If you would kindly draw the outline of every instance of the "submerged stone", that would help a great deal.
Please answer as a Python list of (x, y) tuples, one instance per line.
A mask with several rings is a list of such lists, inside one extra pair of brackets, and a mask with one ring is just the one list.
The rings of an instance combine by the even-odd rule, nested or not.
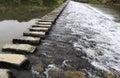
[(2, 50), (5, 51), (15, 51), (17, 53), (34, 53), (36, 49), (36, 47), (31, 45), (25, 44), (5, 44), (7, 45), (3, 46)]
[(42, 32), (41, 30), (41, 32), (35, 31), (30, 31), (28, 32), (24, 32), (23, 35), (26, 36), (39, 37), (45, 38), (44, 37), (46, 36), (46, 32)]
[[(4, 66), (8, 67), (12, 65), (12, 66), (21, 68), (22, 67), (23, 67), (29, 62), (27, 58), (23, 55), (17, 54), (0, 54), (0, 66), (4, 67)], [(0, 76), (0, 78), (1, 78), (1, 77)]]
[(86, 78), (85, 74), (83, 72), (79, 71), (68, 71), (65, 73), (67, 78)]
[(118, 78), (120, 77), (116, 75), (108, 72), (107, 71), (103, 71), (105, 72), (103, 73), (106, 78)]
[(44, 68), (42, 64), (40, 63), (33, 66), (33, 68), (34, 71), (41, 73), (44, 71)]
[(47, 77), (56, 78), (66, 78), (64, 72), (65, 71), (53, 65), (49, 65), (48, 68), (48, 70), (47, 68), (45, 72)]
[(36, 45), (40, 44), (40, 38), (31, 37), (27, 36), (29, 37), (25, 36), (20, 38), (15, 38), (13, 39), (13, 43), (28, 44)]

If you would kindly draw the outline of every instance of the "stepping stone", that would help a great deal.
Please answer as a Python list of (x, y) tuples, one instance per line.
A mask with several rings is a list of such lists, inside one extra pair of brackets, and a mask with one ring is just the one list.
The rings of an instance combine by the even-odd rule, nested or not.
[(49, 29), (53, 26), (49, 25), (32, 25), (32, 27), (38, 27), (49, 28)]
[(13, 51), (11, 52), (15, 51), (17, 53), (34, 53), (36, 49), (36, 47), (31, 45), (25, 44), (5, 44), (7, 45), (3, 46), (2, 50), (5, 51)]
[(42, 20), (38, 20), (38, 22), (52, 22), (53, 24), (54, 20), (44, 20), (40, 19)]
[(47, 25), (52, 25), (52, 22), (36, 22), (36, 24), (40, 24)]
[(38, 38), (32, 37), (27, 36), (29, 37), (25, 36), (20, 38), (15, 38), (13, 39), (13, 43), (25, 44), (29, 44), (36, 45), (40, 44), (40, 40), (42, 39)]
[(34, 31), (27, 31), (29, 32), (24, 32), (23, 35), (26, 36), (38, 37), (45, 38), (46, 34), (46, 32), (42, 32)]
[(29, 28), (30, 31), (39, 31), (48, 32), (49, 30), (49, 28), (37, 27), (32, 27), (34, 28)]
[(16, 77), (13, 77), (12, 72), (10, 70), (6, 69), (0, 69), (0, 78), (14, 78)]
[[(27, 58), (23, 55), (17, 54), (0, 54), (0, 66), (11, 67), (12, 66), (20, 68), (24, 68), (22, 67), (27, 66), (25, 65), (29, 63), (29, 62)], [(1, 78), (1, 77), (0, 76), (0, 78)]]

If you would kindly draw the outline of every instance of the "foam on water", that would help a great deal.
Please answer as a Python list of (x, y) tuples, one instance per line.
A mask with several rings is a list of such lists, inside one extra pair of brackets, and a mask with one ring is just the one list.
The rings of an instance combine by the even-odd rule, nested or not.
[(49, 72), (48, 74), (49, 70), (56, 68), (57, 67), (53, 64), (51, 64), (49, 65), (48, 66), (45, 71), (44, 73), (46, 76), (46, 78), (49, 78)]
[[(73, 34), (77, 34), (81, 36), (77, 41), (78, 42), (74, 42), (73, 45), (77, 50), (81, 49), (87, 54), (88, 58), (92, 65), (100, 69), (115, 72), (120, 72), (120, 24), (113, 22), (111, 16), (110, 17), (94, 8), (87, 4), (79, 3), (71, 1), (66, 9), (63, 14), (63, 15), (65, 14), (68, 16), (63, 20), (67, 21), (67, 23), (65, 27), (71, 29), (73, 32)], [(90, 47), (90, 42), (94, 42), (97, 44), (93, 47)]]

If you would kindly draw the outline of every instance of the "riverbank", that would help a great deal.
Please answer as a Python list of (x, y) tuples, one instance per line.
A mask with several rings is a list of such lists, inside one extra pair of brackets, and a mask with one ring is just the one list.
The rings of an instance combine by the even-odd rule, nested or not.
[(118, 23), (120, 23), (120, 5), (115, 4), (117, 5), (100, 5), (94, 4), (90, 4), (91, 6), (104, 13), (106, 17), (107, 16), (110, 20), (117, 22)]
[(86, 3), (93, 4), (106, 5), (120, 5), (120, 1), (114, 0), (74, 0), (76, 1)]
[(20, 22), (24, 21), (28, 21), (34, 18), (40, 18), (51, 11), (55, 8), (55, 6), (53, 7), (48, 8), (50, 7), (42, 7), (34, 5), (23, 5), (21, 6), (15, 7), (11, 6), (7, 7), (9, 6), (5, 7), (1, 7), (0, 10), (0, 21), (5, 20), (18, 20)]
[(93, 7), (106, 14), (107, 14), (108, 18), (109, 18), (114, 21), (120, 23), (120, 2), (111, 2), (103, 3), (99, 1), (101, 0), (74, 0), (76, 1), (89, 4)]
[[(28, 21), (32, 19), (33, 18), (39, 18), (43, 16), (51, 11), (62, 4), (65, 0), (59, 0), (55, 1), (53, 0), (52, 2), (48, 0), (46, 1), (47, 0), (42, 1), (44, 0), (27, 0), (29, 1), (16, 0), (14, 0), (18, 2), (11, 1), (5, 2), (4, 0), (1, 2), (0, 0), (0, 21), (5, 20), (12, 20), (10, 19), (15, 20), (17, 20), (21, 22), (22, 21)], [(22, 2), (19, 2), (20, 1)], [(35, 1), (37, 2), (34, 2)]]

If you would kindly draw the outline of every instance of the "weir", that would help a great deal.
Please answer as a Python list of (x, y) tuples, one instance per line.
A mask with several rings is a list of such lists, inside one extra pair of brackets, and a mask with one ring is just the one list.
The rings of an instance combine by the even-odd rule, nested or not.
[(0, 78), (12, 78), (16, 77), (17, 78), (120, 78), (120, 45), (120, 24), (115, 22), (110, 17), (109, 19), (109, 15), (102, 12), (98, 9), (89, 4), (76, 2), (74, 1), (67, 1), (61, 6), (49, 13), (44, 16), (40, 19), (37, 19), (35, 23), (22, 34), (23, 36), (18, 37), (13, 39), (11, 44), (7, 44), (3, 47), (3, 51), (5, 52), (1, 52), (0, 59)]

